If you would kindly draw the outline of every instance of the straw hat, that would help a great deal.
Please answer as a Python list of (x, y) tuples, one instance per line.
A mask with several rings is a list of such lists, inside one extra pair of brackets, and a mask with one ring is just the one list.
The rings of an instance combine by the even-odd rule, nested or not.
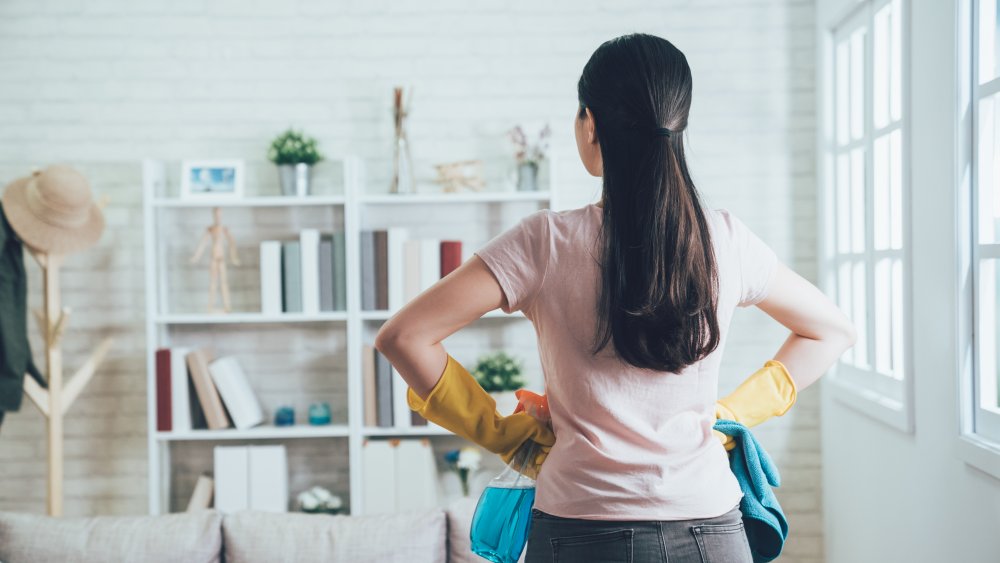
[(53, 254), (67, 254), (83, 250), (96, 243), (104, 229), (104, 219), (99, 207), (93, 202), (90, 187), (84, 176), (67, 165), (52, 165), (29, 176), (17, 179), (6, 186), (2, 196), (3, 209), (13, 230), (23, 242), (34, 249)]

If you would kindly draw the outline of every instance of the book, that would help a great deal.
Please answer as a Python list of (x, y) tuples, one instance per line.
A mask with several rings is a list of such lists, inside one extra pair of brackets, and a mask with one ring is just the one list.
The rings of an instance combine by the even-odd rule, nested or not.
[(396, 496), (395, 508), (396, 512), (428, 509), (437, 506), (438, 490), (437, 470), (430, 440), (424, 438), (420, 439), (400, 439), (394, 449), (394, 456)]
[(439, 244), (441, 245), (440, 268), (440, 277), (443, 278), (462, 264), (462, 242), (455, 240), (444, 240)]
[(361, 276), (362, 310), (374, 310), (376, 307), (376, 294), (375, 290), (376, 278), (375, 260), (374, 237), (374, 231), (366, 230), (361, 232), (360, 236), (361, 248)]
[(261, 314), (272, 315), (281, 313), (283, 309), (282, 270), (282, 242), (273, 240), (260, 242), (260, 266)]
[(362, 478), (363, 496), (363, 514), (393, 513), (396, 509), (396, 481), (395, 458), (394, 452), (389, 440), (373, 440), (367, 439), (363, 442), (362, 455), (363, 474)]
[(155, 351), (155, 389), (156, 407), (156, 427), (158, 432), (169, 432), (172, 428), (172, 392), (171, 379), (172, 375), (170, 350), (166, 348), (160, 348)]
[(215, 509), (225, 513), (249, 508), (249, 475), (248, 471), (249, 453), (247, 446), (216, 446), (213, 451), (215, 496)]
[(186, 353), (184, 357), (185, 370), (187, 374), (188, 402), (190, 409), (192, 426), (192, 430), (199, 430), (208, 429), (207, 419), (199, 399), (194, 381), (187, 366), (186, 357)]
[(172, 428), (174, 432), (187, 432), (193, 430), (193, 415), (190, 400), (190, 394), (191, 382), (186, 361), (186, 357), (190, 350), (186, 348), (170, 348), (171, 380)]
[(396, 369), (392, 366), (391, 370), (392, 386), (393, 414), (393, 423), (396, 428), (408, 428), (412, 426), (411, 423), (410, 411), (407, 401), (407, 393), (408, 385)]
[(409, 239), (404, 242), (403, 249), (403, 273), (404, 277), (403, 286), (403, 299), (404, 303), (408, 302), (412, 300), (421, 293), (421, 274), (420, 270), (421, 262), (420, 252), (422, 243), (419, 239)]
[(392, 311), (400, 309), (405, 302), (404, 293), (405, 280), (404, 257), (404, 245), (409, 236), (409, 230), (404, 227), (390, 227), (386, 232), (387, 298), (387, 308)]
[(316, 314), (320, 311), (319, 267), (319, 244), (320, 238), (319, 231), (315, 229), (305, 229), (300, 232), (300, 255), (301, 275), (300, 273), (302, 311), (306, 314)]
[(185, 512), (193, 512), (198, 510), (207, 509), (211, 506), (214, 488), (214, 480), (209, 474), (201, 474), (198, 478), (187, 506)]
[(284, 312), (302, 313), (303, 309), (301, 286), (301, 246), (300, 241), (284, 241), (282, 245), (282, 268), (283, 308)]
[(441, 269), (440, 262), (440, 239), (426, 238), (420, 240), (421, 247), (420, 252), (420, 285), (421, 291), (425, 290), (434, 285), (441, 277), (440, 273)]
[(376, 407), (378, 427), (393, 427), (393, 415), (392, 386), (393, 369), (389, 361), (382, 353), (375, 349), (376, 385), (377, 407)]
[(375, 273), (375, 306), (377, 310), (387, 310), (389, 305), (388, 300), (388, 231), (384, 229), (374, 231), (374, 251)]
[(346, 274), (346, 239), (344, 230), (333, 233), (333, 257), (334, 301), (334, 310), (341, 311), (345, 311), (347, 307), (346, 302), (347, 281)]
[(362, 363), (364, 418), (364, 425), (368, 427), (374, 427), (378, 426), (377, 409), (376, 378), (375, 355), (375, 348), (369, 344), (363, 344)]
[(319, 270), (318, 276), (319, 284), (319, 310), (325, 312), (334, 311), (334, 289), (333, 264), (334, 257), (333, 248), (333, 236), (329, 234), (320, 235), (319, 246), (318, 266)]
[(217, 389), (211, 377), (208, 365), (212, 357), (212, 352), (207, 349), (196, 349), (186, 355), (188, 367), (197, 392), (198, 398), (206, 417), (208, 428), (214, 430), (228, 428), (232, 426), (224, 408)]
[(247, 429), (265, 422), (264, 412), (239, 362), (232, 355), (213, 360), (208, 366), (211, 377), (237, 429)]
[(265, 446), (249, 446), (248, 483), (249, 508), (253, 510), (273, 512), (287, 512), (289, 499), (288, 486), (288, 473), (286, 449), (284, 445), (269, 445)]

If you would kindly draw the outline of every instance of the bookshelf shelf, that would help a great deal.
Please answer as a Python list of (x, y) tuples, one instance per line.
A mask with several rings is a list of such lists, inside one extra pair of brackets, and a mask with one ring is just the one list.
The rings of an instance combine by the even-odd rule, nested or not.
[(446, 436), (455, 435), (450, 431), (440, 427), (429, 427), (399, 428), (364, 427), (363, 431), (364, 437), (384, 437), (403, 436), (408, 437), (431, 436)]
[(156, 316), (154, 323), (161, 325), (214, 325), (237, 324), (308, 323), (337, 322), (346, 322), (348, 318), (347, 312), (329, 312), (309, 315), (296, 313), (286, 313), (271, 315), (257, 313), (203, 314), (172, 314)]
[[(554, 191), (502, 191), (398, 194), (364, 193), (364, 164), (359, 157), (346, 156), (342, 160), (342, 188), (329, 195), (249, 197), (232, 201), (189, 201), (169, 196), (167, 165), (180, 167), (180, 163), (149, 159), (142, 161), (143, 184), (147, 417), (147, 444), (149, 460), (149, 514), (167, 513), (178, 499), (170, 489), (183, 486), (181, 476), (193, 470), (183, 457), (193, 449), (241, 441), (270, 440), (300, 445), (312, 460), (330, 453), (341, 464), (332, 469), (348, 476), (346, 504), (351, 515), (364, 514), (366, 472), (363, 464), (365, 440), (456, 436), (438, 425), (407, 427), (375, 427), (365, 424), (365, 346), (370, 346), (380, 323), (391, 318), (395, 310), (362, 310), (362, 232), (394, 223), (401, 212), (417, 224), (437, 206), (450, 204), (487, 205), (490, 213), (498, 212), (510, 226), (519, 209), (502, 207), (508, 203), (535, 203), (540, 208), (558, 209)], [(204, 288), (191, 282), (194, 270), (185, 271), (190, 249), (175, 239), (203, 226), (194, 213), (205, 215), (212, 208), (285, 208), (292, 212), (270, 214), (267, 221), (236, 224), (243, 232), (236, 239), (242, 243), (291, 237), (297, 229), (343, 229), (346, 272), (346, 310), (308, 314), (244, 312), (213, 314), (194, 312), (172, 313), (170, 303), (178, 299), (190, 304), (189, 295), (196, 290), (201, 300)], [(157, 401), (156, 350), (194, 344), (216, 348), (216, 357), (231, 353), (245, 356), (248, 371), (275, 371), (274, 365), (297, 365), (285, 378), (268, 378), (269, 392), (278, 401), (314, 400), (310, 389), (297, 387), (296, 380), (324, 386), (333, 384), (320, 379), (328, 374), (336, 379), (337, 413), (346, 410), (346, 424), (279, 427), (268, 425), (245, 429), (157, 432)], [(524, 314), (495, 310), (483, 315), (489, 329), (507, 330), (500, 320), (525, 320)], [(303, 476), (290, 467), (289, 482), (300, 482)], [(482, 225), (448, 225), (457, 232), (466, 227), (482, 230)], [(553, 167), (548, 174), (548, 186), (557, 185)], [(242, 279), (236, 287), (246, 294), (249, 285)], [(417, 205), (414, 213), (397, 205)], [(333, 210), (333, 228), (325, 211)]]
[(481, 192), (427, 193), (401, 194), (374, 194), (364, 195), (359, 198), (360, 203), (369, 204), (432, 204), (455, 203), (489, 203), (550, 201), (551, 197), (550, 191), (485, 191)]
[(155, 198), (152, 202), (153, 208), (208, 208), (212, 207), (229, 208), (252, 207), (287, 207), (344, 205), (346, 201), (345, 196), (335, 195), (329, 196), (274, 196), (252, 197), (229, 201), (191, 200), (182, 200), (178, 198)]
[[(387, 320), (393, 316), (397, 311), (390, 311), (380, 310), (372, 311), (360, 311), (360, 316), (362, 320), (371, 320), (382, 321)], [(485, 314), (480, 318), (489, 319), (511, 319), (526, 318), (523, 313), (519, 311), (509, 314), (498, 309)]]
[(156, 439), (161, 442), (168, 441), (228, 440), (284, 439), (305, 438), (349, 437), (349, 425), (329, 425), (317, 426), (295, 425), (286, 427), (262, 426), (242, 430), (236, 429), (212, 430), (196, 430), (188, 432), (156, 432)]

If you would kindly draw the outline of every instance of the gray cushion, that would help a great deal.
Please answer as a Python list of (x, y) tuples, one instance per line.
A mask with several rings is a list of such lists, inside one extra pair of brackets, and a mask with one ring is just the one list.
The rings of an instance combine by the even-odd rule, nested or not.
[(350, 516), (342, 515), (318, 515), (299, 513), (275, 513), (256, 511), (240, 511), (224, 515), (222, 527), (226, 563), (248, 563), (284, 561), (309, 562), (313, 561), (363, 563), (369, 562), (390, 563), (444, 563), (446, 559), (446, 516), (442, 509), (386, 514)]
[(213, 510), (191, 513), (182, 513), (159, 516), (133, 516), (127, 517), (105, 516), (85, 518), (53, 518), (45, 516), (0, 512), (0, 561), (7, 563), (44, 563), (48, 562), (97, 563), (125, 561), (139, 561), (151, 563), (169, 562), (216, 563), (220, 561), (221, 539), (221, 514)]

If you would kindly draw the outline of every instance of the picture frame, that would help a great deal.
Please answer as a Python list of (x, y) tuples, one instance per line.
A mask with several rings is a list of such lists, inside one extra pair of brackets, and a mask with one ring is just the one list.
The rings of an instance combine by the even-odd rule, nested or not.
[(245, 162), (240, 159), (194, 159), (182, 161), (180, 196), (181, 200), (218, 200), (223, 201), (240, 199), (244, 196), (245, 182)]

